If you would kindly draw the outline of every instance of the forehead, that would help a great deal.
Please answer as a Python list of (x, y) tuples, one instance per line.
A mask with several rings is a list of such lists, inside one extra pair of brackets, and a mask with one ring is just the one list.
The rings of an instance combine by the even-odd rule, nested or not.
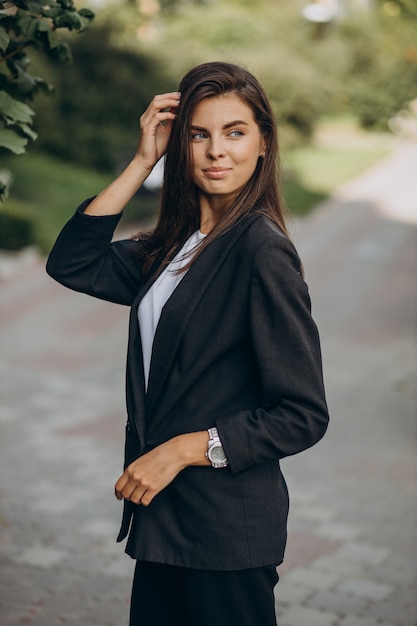
[(205, 126), (219, 124), (226, 124), (229, 122), (239, 120), (249, 123), (256, 123), (252, 109), (236, 94), (230, 93), (206, 98), (200, 101), (193, 110), (191, 117), (192, 124)]

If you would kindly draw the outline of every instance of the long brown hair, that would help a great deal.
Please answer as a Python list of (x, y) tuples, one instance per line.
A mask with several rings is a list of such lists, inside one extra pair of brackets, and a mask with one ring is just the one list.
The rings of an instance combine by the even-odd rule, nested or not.
[(285, 224), (285, 210), (279, 186), (279, 172), (277, 127), (273, 113), (264, 89), (252, 74), (240, 66), (223, 62), (210, 62), (194, 67), (184, 76), (179, 87), (181, 97), (176, 118), (173, 123), (166, 154), (164, 178), (159, 216), (155, 229), (149, 233), (137, 236), (142, 243), (140, 254), (145, 274), (156, 263), (160, 270), (167, 264), (174, 253), (200, 225), (200, 212), (197, 188), (191, 177), (191, 152), (190, 143), (192, 114), (197, 104), (203, 99), (231, 93), (237, 95), (252, 111), (266, 143), (265, 156), (259, 158), (253, 175), (215, 226), (202, 242), (193, 258), (193, 261), (212, 240), (225, 232), (244, 216), (253, 213), (266, 215), (288, 236)]

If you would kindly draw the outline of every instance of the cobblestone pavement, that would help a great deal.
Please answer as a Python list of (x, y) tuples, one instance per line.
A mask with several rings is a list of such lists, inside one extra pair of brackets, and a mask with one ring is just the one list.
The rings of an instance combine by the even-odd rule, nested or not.
[[(390, 157), (347, 185), (310, 218), (294, 224), (295, 241), (303, 259), (313, 301), (314, 314), (321, 332), (325, 372), (332, 421), (327, 435), (317, 446), (283, 463), (291, 495), (290, 533), (286, 562), (281, 568), (276, 602), (280, 626), (415, 626), (417, 622), (416, 372), (415, 318), (416, 310), (417, 145), (401, 144)], [(1, 403), (0, 626), (20, 625), (47, 626), (67, 624), (113, 626), (126, 625), (133, 563), (115, 542), (121, 510), (113, 495), (113, 485), (121, 470), (124, 423), (124, 366), (127, 335), (127, 308), (106, 304), (64, 289), (45, 276), (44, 262), (31, 257), (13, 271), (3, 259), (1, 286)]]

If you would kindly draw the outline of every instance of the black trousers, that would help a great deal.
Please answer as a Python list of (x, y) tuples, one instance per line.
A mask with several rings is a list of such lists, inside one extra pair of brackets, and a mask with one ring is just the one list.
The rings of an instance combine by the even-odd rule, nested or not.
[(238, 571), (214, 571), (198, 570), (142, 561), (137, 561), (133, 583), (129, 626), (276, 626), (275, 602), (273, 590), (278, 581), (278, 575), (274, 566)]

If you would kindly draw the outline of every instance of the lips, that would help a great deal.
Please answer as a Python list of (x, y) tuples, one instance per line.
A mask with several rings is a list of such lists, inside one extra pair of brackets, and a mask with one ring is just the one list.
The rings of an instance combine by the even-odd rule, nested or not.
[(222, 178), (227, 175), (227, 173), (231, 171), (231, 168), (212, 167), (203, 170), (204, 174), (209, 178), (214, 179), (218, 179)]

